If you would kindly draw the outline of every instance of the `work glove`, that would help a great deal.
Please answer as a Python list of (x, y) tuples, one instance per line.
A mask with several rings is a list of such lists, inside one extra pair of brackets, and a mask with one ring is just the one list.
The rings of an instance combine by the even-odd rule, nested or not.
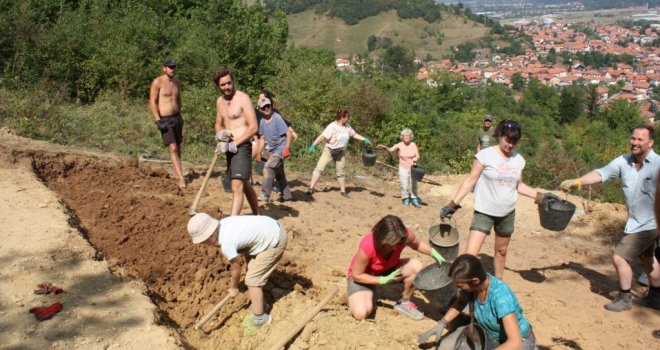
[(554, 199), (558, 199), (560, 198), (551, 193), (547, 193), (537, 192), (537, 194), (535, 198), (535, 204), (541, 204), (546, 202), (549, 200)]
[(581, 181), (578, 179), (571, 179), (561, 182), (560, 187), (562, 190), (568, 192), (571, 188), (576, 187), (577, 187), (579, 191), (581, 188)]
[(29, 312), (34, 314), (36, 318), (40, 321), (48, 320), (54, 316), (62, 310), (63, 306), (61, 303), (58, 302), (46, 307), (34, 307), (29, 310)]
[(219, 155), (227, 152), (227, 147), (228, 143), (226, 142), (220, 141), (222, 142), (218, 142), (216, 146), (215, 153)]
[(442, 264), (442, 263), (447, 261), (443, 256), (434, 249), (432, 247), (431, 252), (431, 256), (436, 260), (438, 264)]
[(363, 142), (367, 145), (370, 146), (372, 145), (371, 141), (367, 138), (364, 138)]
[(443, 318), (438, 324), (434, 327), (421, 334), (418, 338), (418, 344), (423, 344), (427, 342), (431, 337), (435, 336), (434, 342), (436, 345), (440, 342), (443, 331), (447, 325)]
[(442, 220), (446, 219), (451, 218), (454, 213), (459, 209), (461, 208), (461, 206), (457, 204), (452, 200), (450, 203), (442, 208), (440, 213), (440, 217)]
[(159, 119), (156, 123), (157, 127), (161, 133), (166, 132), (168, 128), (168, 127), (164, 122), (164, 121)]
[(315, 153), (316, 147), (316, 145), (314, 144), (312, 144), (310, 145), (308, 150), (310, 154), (311, 154)]
[(237, 147), (236, 143), (232, 141), (232, 142), (227, 143), (227, 152), (233, 153), (237, 153)]
[(290, 148), (288, 147), (286, 147), (282, 153), (282, 158), (287, 158), (291, 155), (290, 152)]
[(394, 280), (401, 275), (401, 269), (397, 269), (395, 270), (389, 274), (384, 276), (380, 276), (379, 279), (379, 284), (383, 285), (386, 284), (390, 283)]
[(216, 133), (215, 138), (215, 140), (220, 142), (221, 141), (228, 142), (231, 140), (232, 136), (232, 132), (226, 129), (224, 129)]

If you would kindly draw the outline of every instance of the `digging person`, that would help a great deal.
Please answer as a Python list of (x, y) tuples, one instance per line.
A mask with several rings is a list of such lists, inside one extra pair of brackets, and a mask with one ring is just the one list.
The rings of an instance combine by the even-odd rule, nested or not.
[[(252, 153), (252, 139), (258, 130), (255, 112), (251, 100), (248, 95), (235, 89), (233, 75), (227, 68), (219, 68), (214, 74), (213, 81), (222, 93), (216, 102), (217, 112), (215, 125), (216, 139), (221, 143), (228, 130), (232, 136), (231, 142), (226, 143), (227, 175), (231, 182), (233, 197), (231, 209), (231, 215), (239, 215), (243, 205), (243, 195), (245, 195), (254, 215), (259, 215), (257, 196), (250, 181)], [(218, 148), (223, 147), (219, 143)]]
[(186, 185), (182, 170), (181, 157), (182, 131), (184, 123), (180, 113), (181, 105), (180, 84), (178, 80), (175, 76), (177, 67), (177, 63), (172, 59), (166, 59), (163, 64), (162, 69), (165, 73), (153, 80), (150, 90), (149, 105), (151, 113), (160, 132), (164, 143), (168, 148), (174, 172), (174, 177), (179, 187), (183, 189)]
[(646, 296), (638, 300), (640, 304), (660, 310), (660, 266), (654, 252), (658, 239), (658, 234), (654, 206), (658, 176), (660, 169), (660, 157), (653, 151), (654, 139), (654, 128), (648, 125), (641, 125), (633, 128), (629, 141), (631, 152), (618, 157), (602, 168), (590, 172), (576, 179), (565, 180), (560, 185), (563, 190), (568, 191), (572, 188), (580, 189), (582, 185), (587, 185), (604, 182), (611, 179), (618, 179), (622, 180), (622, 186), (628, 212), (628, 218), (624, 230), (624, 235), (615, 246), (612, 259), (618, 278), (620, 291), (616, 298), (611, 302), (604, 305), (606, 310), (618, 312), (632, 309), (632, 295), (631, 291), (633, 274), (631, 263), (640, 257), (643, 265), (649, 277), (649, 290)]
[(282, 256), (287, 245), (288, 237), (283, 225), (268, 216), (230, 216), (218, 221), (205, 213), (198, 213), (189, 220), (187, 228), (193, 243), (197, 244), (201, 243), (213, 246), (219, 246), (223, 255), (230, 262), (231, 279), (228, 294), (235, 298), (239, 293), (239, 285), (242, 267), (240, 255), (246, 255), (249, 261), (245, 278), (245, 283), (248, 288), (252, 306), (252, 314), (247, 316), (243, 322), (246, 326), (245, 330), (248, 334), (271, 323), (272, 319), (265, 308), (263, 288)]

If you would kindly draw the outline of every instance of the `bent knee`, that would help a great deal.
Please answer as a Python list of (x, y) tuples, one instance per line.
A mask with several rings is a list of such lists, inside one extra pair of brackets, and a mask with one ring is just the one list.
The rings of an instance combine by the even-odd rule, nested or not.
[(373, 310), (370, 308), (351, 308), (351, 313), (354, 318), (359, 321), (366, 319), (371, 314)]

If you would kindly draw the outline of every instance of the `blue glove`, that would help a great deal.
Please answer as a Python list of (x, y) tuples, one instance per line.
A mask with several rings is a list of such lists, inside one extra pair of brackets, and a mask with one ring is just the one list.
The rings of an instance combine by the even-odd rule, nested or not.
[(308, 151), (312, 154), (315, 153), (316, 146), (315, 144), (311, 144), (309, 147)]

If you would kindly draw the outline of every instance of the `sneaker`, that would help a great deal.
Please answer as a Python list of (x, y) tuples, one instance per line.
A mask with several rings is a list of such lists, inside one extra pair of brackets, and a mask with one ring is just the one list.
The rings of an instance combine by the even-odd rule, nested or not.
[(421, 205), (419, 201), (417, 200), (419, 199), (414, 198), (412, 201), (412, 205), (416, 208), (421, 208)]
[(604, 305), (604, 308), (610, 311), (617, 312), (624, 311), (632, 309), (632, 293), (624, 293), (620, 292), (616, 298), (610, 303)]
[(313, 195), (315, 191), (313, 188), (309, 188), (306, 193), (308, 195)]
[(247, 334), (251, 334), (258, 330), (263, 328), (268, 325), (272, 322), (272, 318), (268, 313), (264, 313), (261, 320), (257, 320), (252, 314), (248, 315), (243, 321), (244, 326), (244, 332)]
[(403, 198), (403, 204), (404, 206), (408, 206), (410, 204), (410, 200), (409, 198), (405, 198), (404, 200)]
[(286, 198), (280, 197), (279, 199), (278, 197), (278, 202), (282, 203), (287, 202), (293, 201), (293, 199), (291, 198)]
[(350, 198), (348, 193), (346, 192), (341, 192), (341, 195), (346, 198)]
[(272, 191), (277, 193), (281, 191), (280, 190), (278, 186), (277, 185), (273, 185), (272, 190)]
[(639, 276), (639, 277), (637, 280), (639, 284), (645, 286), (649, 286), (649, 281), (648, 274), (644, 272)]
[(404, 303), (398, 302), (394, 307), (395, 311), (396, 309), (400, 313), (414, 320), (419, 320), (423, 319), (424, 315), (423, 313), (418, 310), (417, 311), (417, 307), (412, 301), (408, 301)]
[(262, 193), (258, 196), (258, 200), (260, 201), (267, 202), (269, 201), (269, 197), (267, 196), (263, 193)]

